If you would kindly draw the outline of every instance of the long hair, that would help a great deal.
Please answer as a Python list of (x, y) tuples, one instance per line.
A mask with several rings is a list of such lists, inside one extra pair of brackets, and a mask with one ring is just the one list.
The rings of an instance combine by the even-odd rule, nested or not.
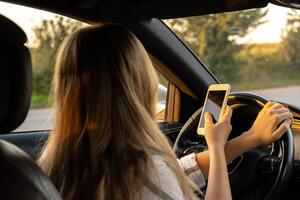
[(96, 25), (84, 28), (76, 32), (66, 41), (62, 45), (57, 55), (53, 85), (54, 90), (55, 122), (54, 129), (50, 135), (38, 161), (43, 170), (47, 173), (62, 195), (65, 200), (84, 199), (110, 200), (119, 199), (133, 200), (137, 191), (143, 186), (149, 172), (155, 171), (151, 157), (151, 153), (155, 152), (161, 156), (174, 172), (186, 197), (190, 199), (196, 198), (186, 177), (178, 164), (167, 140), (158, 127), (155, 121), (155, 104), (158, 85), (158, 78), (145, 49), (138, 39), (127, 29), (119, 25), (108, 24), (106, 25)]

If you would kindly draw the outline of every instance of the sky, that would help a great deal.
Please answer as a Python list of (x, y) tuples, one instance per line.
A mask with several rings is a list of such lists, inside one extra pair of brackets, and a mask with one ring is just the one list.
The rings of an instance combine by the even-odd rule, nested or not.
[(280, 42), (280, 40), (282, 29), (285, 26), (288, 15), (288, 12), (292, 9), (277, 6), (270, 4), (268, 6), (268, 12), (266, 16), (266, 18), (267, 22), (264, 24), (260, 26), (250, 34), (248, 36), (246, 39), (250, 41), (257, 42), (265, 42), (269, 43)]
[(33, 35), (32, 30), (31, 30), (34, 25), (38, 25), (41, 21), (41, 19), (50, 19), (54, 17), (54, 14), (49, 12), (39, 10), (27, 7), (17, 5), (8, 3), (0, 2), (0, 14), (1, 14), (7, 17), (13, 21), (21, 27), (25, 32), (28, 38), (30, 44), (30, 42), (34, 39)]
[[(269, 4), (268, 7), (268, 12), (265, 19), (269, 21), (268, 22), (258, 27), (245, 38), (245, 42), (262, 43), (269, 43), (280, 42), (281, 31), (285, 24), (287, 19), (287, 14), (290, 9), (284, 8)], [(27, 35), (29, 40), (29, 44), (34, 39), (31, 29), (32, 25), (38, 25), (42, 19), (50, 19), (54, 17), (53, 13), (48, 12), (21, 6), (5, 3), (0, 2), (0, 14), (6, 16), (23, 28)]]

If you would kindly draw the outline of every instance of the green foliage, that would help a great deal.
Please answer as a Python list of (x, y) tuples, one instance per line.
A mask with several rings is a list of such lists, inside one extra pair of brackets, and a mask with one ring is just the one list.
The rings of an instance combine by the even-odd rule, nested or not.
[(47, 94), (38, 93), (38, 94), (34, 92), (32, 95), (31, 100), (31, 108), (45, 108), (51, 106), (52, 102), (52, 96), (50, 96)]
[[(197, 55), (200, 59), (221, 82), (230, 82), (235, 90), (243, 90), (295, 84), (300, 84), (300, 57), (298, 52), (300, 52), (300, 15), (295, 11), (290, 12), (288, 21), (282, 35), (282, 42), (273, 44), (250, 44), (241, 42), (245, 36), (261, 24), (265, 22), (266, 9), (257, 9), (252, 10), (186, 18), (167, 20), (165, 21), (177, 34)], [(32, 107), (39, 107), (48, 106), (53, 100), (48, 98), (54, 69), (54, 58), (58, 47), (64, 39), (80, 27), (84, 26), (83, 23), (62, 17), (56, 17), (52, 20), (43, 20), (41, 24), (33, 28), (35, 36), (35, 48), (30, 49), (33, 61), (33, 88)], [(158, 74), (161, 85), (167, 86), (168, 82), (159, 72)]]
[(280, 43), (274, 43), (268, 44), (261, 43), (257, 44), (251, 44), (243, 45), (243, 49), (236, 55), (240, 63), (239, 70), (241, 81), (240, 81), (233, 85), (233, 89), (238, 90), (255, 89), (271, 87), (275, 87), (287, 85), (295, 83), (295, 79), (292, 79), (290, 75), (283, 76), (285, 69), (285, 65), (282, 53), (282, 47)]
[(300, 50), (300, 14), (296, 11), (290, 12), (288, 21), (283, 33), (282, 42), (269, 44), (259, 43), (247, 43), (243, 37), (265, 22), (266, 9), (256, 9), (254, 10), (242, 11), (230, 13), (218, 14), (165, 21), (177, 34), (197, 55), (200, 59), (221, 82), (228, 82), (233, 85), (233, 90), (244, 90), (283, 86), (295, 84), (300, 84), (300, 57), (298, 53)]
[(283, 44), (282, 42), (283, 48), (284, 57), (286, 61), (286, 62), (289, 66), (289, 71), (293, 73), (297, 73), (300, 74), (300, 58), (299, 54), (300, 50), (300, 17), (299, 13), (295, 10), (291, 10), (289, 13), (289, 18), (287, 22), (287, 24), (284, 30), (282, 38), (283, 40)]
[[(65, 38), (78, 29), (83, 26), (83, 22), (76, 21), (68, 18), (57, 16), (53, 19), (49, 20), (42, 20), (41, 25), (33, 27), (34, 37), (35, 35), (34, 47), (30, 48), (31, 56), (32, 54), (33, 72), (33, 93), (32, 106), (36, 107), (45, 105), (45, 97), (48, 96), (51, 88), (51, 84), (53, 76), (54, 68), (54, 61), (55, 55), (59, 46)], [(42, 101), (40, 103), (36, 100), (40, 99)]]
[(265, 9), (258, 9), (246, 11), (202, 16), (180, 19), (166, 21), (176, 33), (191, 47), (201, 60), (221, 82), (234, 82), (238, 81), (240, 77), (240, 73), (237, 73), (237, 68), (241, 60), (236, 59), (236, 54), (240, 52), (244, 47), (238, 43), (238, 39), (243, 37), (259, 25), (265, 22), (263, 17), (267, 14)]

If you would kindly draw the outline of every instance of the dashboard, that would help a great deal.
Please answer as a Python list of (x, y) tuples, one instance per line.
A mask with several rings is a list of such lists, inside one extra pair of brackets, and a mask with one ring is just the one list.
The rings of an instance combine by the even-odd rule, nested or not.
[(294, 116), (292, 127), (291, 129), (293, 134), (294, 144), (294, 159), (296, 162), (300, 162), (300, 120), (298, 119)]

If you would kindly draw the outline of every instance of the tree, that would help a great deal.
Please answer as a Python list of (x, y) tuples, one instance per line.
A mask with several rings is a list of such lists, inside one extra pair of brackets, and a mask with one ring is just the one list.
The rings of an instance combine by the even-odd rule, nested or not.
[(240, 60), (235, 56), (244, 47), (237, 42), (258, 26), (265, 22), (263, 17), (267, 14), (265, 9), (257, 9), (255, 10), (251, 10), (227, 13), (206, 15), (207, 16), (200, 16), (180, 19), (168, 20), (167, 22), (171, 27), (188, 45), (192, 49), (219, 80), (225, 82), (233, 82), (238, 80), (239, 76), (237, 67)]
[(289, 15), (284, 31), (283, 29), (282, 40), (283, 52), (286, 62), (289, 66), (289, 71), (293, 73), (296, 72), (300, 73), (300, 58), (299, 54), (300, 50), (300, 13), (295, 10), (291, 10), (288, 15)]
[(33, 27), (33, 31), (35, 38), (34, 42), (35, 46), (30, 49), (32, 57), (33, 67), (33, 94), (39, 95), (43, 95), (48, 97), (51, 85), (54, 69), (54, 58), (58, 48), (62, 41), (72, 33), (84, 25), (84, 23), (68, 18), (63, 17), (59, 16), (55, 16), (52, 20), (42, 20), (40, 25)]

